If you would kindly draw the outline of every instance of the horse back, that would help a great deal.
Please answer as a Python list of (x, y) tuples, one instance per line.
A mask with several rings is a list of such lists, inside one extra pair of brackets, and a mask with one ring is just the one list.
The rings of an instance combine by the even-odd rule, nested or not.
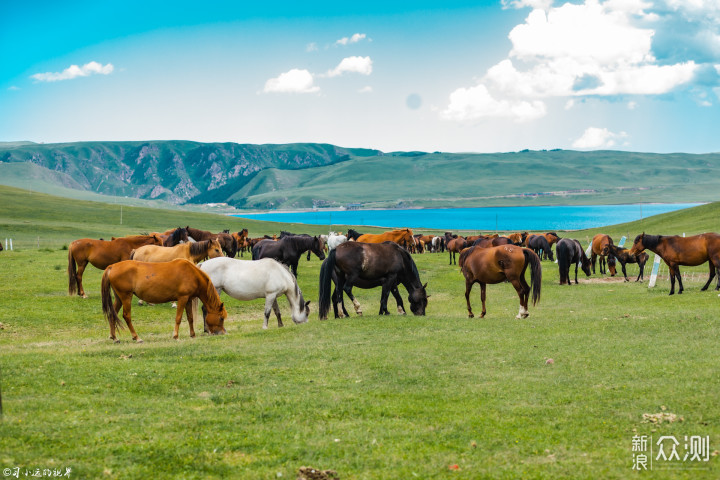
[(200, 289), (207, 286), (208, 277), (190, 262), (184, 259), (176, 259), (169, 262), (144, 262), (132, 260), (121, 261), (108, 267), (106, 271), (110, 283), (115, 291), (133, 294), (146, 301), (157, 303), (172, 301), (184, 296), (198, 296)]

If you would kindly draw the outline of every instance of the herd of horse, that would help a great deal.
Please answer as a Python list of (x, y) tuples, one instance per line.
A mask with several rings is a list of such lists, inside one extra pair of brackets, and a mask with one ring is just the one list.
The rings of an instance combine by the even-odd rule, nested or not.
[[(352, 292), (353, 287), (365, 289), (381, 287), (379, 315), (389, 315), (387, 304), (390, 293), (396, 299), (398, 313), (405, 314), (405, 305), (398, 288), (401, 284), (407, 292), (410, 311), (415, 315), (425, 315), (429, 297), (411, 253), (448, 252), (450, 265), (457, 264), (465, 280), (465, 297), (469, 317), (474, 317), (470, 300), (471, 290), (475, 283), (481, 285), (482, 317), (486, 316), (486, 285), (507, 282), (514, 287), (519, 298), (518, 318), (527, 318), (530, 299), (534, 305), (540, 301), (542, 281), (542, 260), (554, 261), (558, 264), (560, 285), (571, 285), (570, 270), (575, 264), (575, 285), (579, 268), (588, 276), (594, 273), (599, 258), (600, 273), (615, 276), (617, 261), (627, 282), (626, 263), (637, 263), (640, 271), (636, 281), (642, 281), (649, 250), (659, 255), (669, 267), (671, 283), (670, 295), (674, 294), (676, 279), (682, 294), (683, 286), (678, 267), (700, 265), (709, 261), (709, 279), (701, 290), (706, 290), (717, 275), (716, 290), (720, 290), (720, 235), (713, 233), (684, 237), (641, 234), (636, 237), (630, 250), (616, 245), (610, 236), (598, 233), (585, 251), (578, 240), (560, 237), (554, 232), (539, 234), (520, 232), (507, 235), (478, 235), (465, 237), (448, 232), (443, 235), (415, 235), (409, 227), (376, 234), (362, 234), (350, 228), (345, 235), (336, 232), (316, 236), (283, 232), (279, 235), (249, 238), (247, 228), (235, 233), (227, 231), (215, 233), (186, 226), (159, 232), (102, 240), (84, 238), (72, 242), (68, 249), (68, 293), (88, 298), (81, 280), (88, 263), (104, 271), (101, 282), (102, 309), (110, 328), (110, 338), (117, 341), (116, 330), (122, 327), (119, 317), (120, 309), (134, 341), (141, 342), (131, 322), (132, 297), (151, 303), (177, 302), (173, 338), (178, 338), (183, 311), (187, 316), (191, 338), (195, 336), (194, 322), (198, 301), (202, 302), (203, 330), (211, 334), (223, 334), (227, 312), (220, 298), (221, 291), (238, 300), (265, 299), (264, 328), (268, 328), (269, 317), (274, 311), (279, 327), (283, 326), (277, 299), (284, 294), (290, 303), (292, 320), (298, 324), (308, 322), (310, 308), (297, 283), (297, 267), (301, 256), (314, 254), (323, 261), (319, 276), (319, 318), (325, 320), (332, 305), (335, 318), (349, 316), (344, 304), (345, 294), (350, 299), (357, 315), (362, 315), (362, 307)], [(249, 251), (253, 260), (233, 258)], [(530, 269), (529, 282), (524, 273)]]

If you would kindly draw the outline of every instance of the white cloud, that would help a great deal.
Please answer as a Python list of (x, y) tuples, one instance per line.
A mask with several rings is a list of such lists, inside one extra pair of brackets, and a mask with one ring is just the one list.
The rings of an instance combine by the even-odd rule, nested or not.
[(481, 84), (470, 88), (460, 88), (451, 93), (448, 107), (440, 113), (443, 119), (462, 122), (479, 120), (484, 118), (501, 117), (510, 118), (516, 121), (522, 122), (536, 119), (546, 115), (546, 108), (544, 103), (536, 100), (531, 102), (525, 101), (496, 100), (484, 85)]
[(344, 37), (340, 39), (335, 42), (336, 45), (343, 45), (343, 46), (360, 42), (362, 40), (366, 39), (366, 33), (356, 33), (349, 37)]
[(114, 66), (110, 63), (103, 65), (94, 61), (92, 61), (80, 67), (77, 65), (72, 65), (61, 72), (52, 72), (38, 73), (31, 76), (34, 80), (42, 82), (51, 82), (64, 80), (68, 80), (80, 77), (84, 77), (96, 74), (108, 75), (114, 71)]
[(313, 42), (306, 45), (306, 52), (311, 52), (318, 51), (318, 47), (316, 43), (314, 42)]
[(281, 74), (275, 78), (268, 79), (265, 84), (263, 91), (265, 93), (312, 93), (319, 92), (320, 88), (314, 85), (314, 80), (313, 76), (308, 70), (302, 69), (292, 69), (289, 71)]
[(373, 92), (373, 88), (370, 86), (366, 86), (358, 90), (358, 93), (371, 93)]
[(637, 102), (633, 101), (629, 101), (631, 102), (628, 102), (627, 107), (630, 110), (634, 110), (636, 109), (638, 105)]
[[(503, 117), (511, 106), (530, 105), (528, 119), (540, 117), (545, 108), (540, 109), (534, 102), (547, 98), (560, 97), (635, 95), (655, 95), (667, 93), (696, 79), (700, 65), (691, 60), (661, 65), (654, 56), (652, 48), (655, 31), (645, 26), (653, 23), (652, 3), (642, 0), (587, 0), (580, 4), (567, 3), (554, 7), (541, 0), (505, 0), (503, 6), (516, 8), (533, 7), (523, 23), (514, 27), (509, 34), (512, 46), (507, 58), (488, 69), (475, 87), (456, 90), (453, 94), (461, 98), (460, 91), (480, 93), (477, 87), (482, 86), (487, 97), (508, 108), (487, 109)], [(449, 114), (457, 110), (451, 104), (443, 113), (444, 118), (464, 118), (465, 115)], [(573, 103), (567, 101), (565, 109), (572, 108)]]
[(344, 73), (358, 73), (364, 75), (370, 75), (372, 72), (372, 61), (370, 57), (351, 56), (345, 58), (332, 70), (328, 71), (327, 76), (332, 77), (340, 76)]
[(14, 85), (13, 85), (9, 87), (8, 86), (7, 90), (12, 91), (19, 91), (20, 89), (20, 88)]
[(605, 128), (590, 127), (585, 130), (582, 136), (573, 142), (572, 147), (580, 149), (590, 149), (607, 148), (616, 146), (617, 142), (627, 138), (626, 132), (614, 133)]

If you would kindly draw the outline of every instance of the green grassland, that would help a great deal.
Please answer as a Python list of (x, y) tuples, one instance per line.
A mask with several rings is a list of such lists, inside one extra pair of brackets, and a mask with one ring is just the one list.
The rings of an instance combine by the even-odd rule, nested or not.
[[(118, 205), (66, 199), (0, 187), (0, 238), (15, 237), (17, 250), (0, 252), (0, 382), (4, 414), (0, 423), (0, 468), (72, 468), (71, 478), (294, 479), (300, 466), (337, 470), (342, 479), (481, 478), (717, 478), (720, 474), (716, 455), (707, 462), (655, 464), (653, 472), (632, 472), (633, 435), (709, 436), (711, 452), (720, 449), (718, 296), (714, 291), (700, 292), (708, 267), (683, 270), (703, 274), (688, 280), (683, 295), (668, 296), (667, 278), (650, 290), (645, 283), (625, 283), (595, 275), (576, 286), (559, 286), (556, 264), (543, 262), (542, 298), (526, 320), (516, 320), (518, 298), (509, 284), (489, 285), (487, 317), (467, 319), (462, 276), (443, 254), (413, 255), (431, 297), (426, 316), (378, 316), (380, 290), (354, 290), (366, 315), (319, 322), (316, 307), (319, 259), (300, 262), (299, 283), (314, 312), (308, 324), (292, 325), (286, 301), (280, 300), (287, 327), (262, 330), (262, 301), (240, 302), (223, 296), (229, 315), (226, 336), (190, 338), (184, 322), (177, 341), (171, 339), (173, 311), (168, 305), (133, 307), (133, 322), (144, 343), (134, 345), (126, 329), (120, 332), (120, 344), (111, 343), (99, 302), (100, 271), (89, 267), (84, 280), (90, 298), (67, 297), (67, 245), (72, 239), (127, 234), (189, 225), (212, 230), (248, 228), (252, 236), (285, 230), (321, 233), (324, 227), (276, 224), (191, 212), (125, 207), (120, 225)], [(717, 231), (720, 204), (713, 204), (602, 229), (612, 235)], [(683, 420), (654, 424), (643, 420), (643, 414), (673, 413)], [(585, 241), (595, 230), (560, 234)], [(477, 289), (471, 298), (476, 312), (481, 308)]]

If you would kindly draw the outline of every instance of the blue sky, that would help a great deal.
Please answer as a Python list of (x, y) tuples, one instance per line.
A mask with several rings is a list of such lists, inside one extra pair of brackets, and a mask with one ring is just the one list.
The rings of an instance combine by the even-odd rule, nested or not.
[(325, 142), (342, 146), (399, 150), (496, 152), (528, 149), (613, 149), (655, 152), (718, 152), (720, 143), (720, 0), (588, 0), (556, 3), (551, 0), (364, 2), (275, 2), (263, 5), (240, 1), (189, 2), (115, 1), (22, 2), (12, 0), (0, 4), (0, 141), (68, 142), (73, 141), (183, 139), (210, 142), (268, 143)]

